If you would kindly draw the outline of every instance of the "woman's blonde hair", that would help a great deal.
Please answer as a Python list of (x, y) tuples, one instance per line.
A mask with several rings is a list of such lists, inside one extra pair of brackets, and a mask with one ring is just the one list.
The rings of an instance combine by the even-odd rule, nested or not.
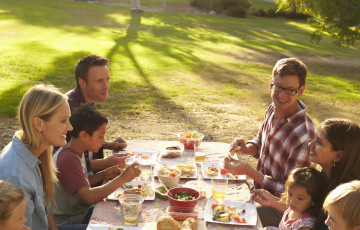
[[(18, 116), (22, 130), (16, 133), (16, 135), (29, 150), (33, 151), (39, 148), (43, 142), (43, 136), (35, 128), (32, 123), (33, 118), (38, 117), (43, 120), (46, 121), (50, 120), (59, 106), (63, 103), (67, 101), (68, 97), (58, 91), (58, 89), (53, 86), (40, 84), (33, 87), (25, 93), (20, 103), (18, 111)], [(57, 181), (57, 178), (55, 174), (55, 169), (52, 157), (53, 147), (49, 146), (40, 156), (39, 159), (41, 162), (39, 166), (42, 176), (46, 203), (55, 205), (54, 196), (54, 185)]]
[(336, 216), (342, 219), (346, 224), (348, 229), (350, 229), (360, 225), (360, 181), (356, 180), (340, 185), (330, 192), (326, 198), (323, 205), (324, 210), (328, 212), (330, 207), (334, 210)]
[(5, 222), (11, 217), (13, 209), (9, 208), (12, 205), (18, 206), (26, 197), (25, 193), (19, 188), (16, 186), (9, 183), (5, 181), (0, 180), (0, 223), (4, 223)]
[(321, 210), (322, 196), (323, 191), (322, 189), (324, 180), (321, 172), (314, 168), (310, 167), (302, 167), (300, 168), (296, 168), (291, 171), (285, 184), (285, 188), (280, 200), (283, 203), (287, 204), (289, 194), (289, 190), (293, 187), (297, 186), (305, 188), (311, 197), (313, 205), (305, 211), (311, 215), (315, 215)]

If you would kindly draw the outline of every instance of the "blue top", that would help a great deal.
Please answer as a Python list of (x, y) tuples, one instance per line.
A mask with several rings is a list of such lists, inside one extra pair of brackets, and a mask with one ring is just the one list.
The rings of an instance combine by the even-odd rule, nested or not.
[(28, 148), (26, 148), (24, 144), (14, 136), (12, 140), (3, 150), (0, 155), (0, 179), (7, 181), (17, 186), (23, 190), (27, 197), (27, 203), (25, 215), (27, 219), (25, 225), (35, 230), (48, 230), (48, 225), (47, 216), (45, 208), (45, 197), (40, 169), (39, 167), (40, 161)]

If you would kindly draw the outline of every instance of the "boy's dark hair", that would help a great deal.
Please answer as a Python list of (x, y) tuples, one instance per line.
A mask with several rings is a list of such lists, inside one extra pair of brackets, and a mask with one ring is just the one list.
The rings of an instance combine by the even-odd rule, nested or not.
[(284, 58), (286, 59), (282, 59), (278, 60), (273, 69), (272, 77), (273, 79), (277, 76), (282, 77), (288, 75), (297, 75), (299, 79), (299, 85), (300, 87), (305, 85), (306, 78), (307, 74), (307, 68), (305, 64), (303, 62), (296, 58)]
[(72, 125), (74, 130), (70, 131), (70, 136), (74, 138), (78, 137), (80, 132), (83, 131), (87, 131), (85, 132), (91, 136), (92, 136), (93, 132), (94, 132), (99, 129), (99, 127), (105, 123), (106, 124), (108, 123), (108, 119), (106, 117), (96, 110), (94, 106), (86, 103), (82, 104), (81, 104), (79, 108), (74, 111), (71, 115), (70, 120), (71, 125)]
[(90, 68), (90, 67), (95, 66), (104, 66), (108, 65), (109, 61), (109, 60), (103, 57), (96, 55), (89, 55), (79, 60), (76, 65), (75, 70), (75, 74), (76, 82), (77, 86), (79, 86), (78, 79), (80, 78), (87, 82), (87, 75)]

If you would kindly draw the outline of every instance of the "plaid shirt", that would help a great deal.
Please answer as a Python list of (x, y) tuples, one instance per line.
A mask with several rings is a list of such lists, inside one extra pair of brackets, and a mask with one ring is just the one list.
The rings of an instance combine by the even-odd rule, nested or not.
[(300, 111), (287, 118), (283, 119), (274, 127), (272, 127), (272, 122), (274, 114), (274, 107), (273, 102), (269, 107), (266, 113), (265, 118), (258, 132), (258, 135), (252, 140), (247, 142), (256, 145), (258, 152), (254, 157), (258, 158), (257, 170), (264, 175), (263, 186), (260, 185), (255, 182), (255, 188), (262, 188), (267, 190), (274, 195), (278, 196), (283, 192), (285, 183), (290, 172), (294, 168), (304, 166), (310, 166), (310, 154), (308, 144), (311, 140), (315, 138), (316, 132), (316, 127), (306, 112), (307, 110), (304, 104), (298, 98), (298, 103), (301, 109)]

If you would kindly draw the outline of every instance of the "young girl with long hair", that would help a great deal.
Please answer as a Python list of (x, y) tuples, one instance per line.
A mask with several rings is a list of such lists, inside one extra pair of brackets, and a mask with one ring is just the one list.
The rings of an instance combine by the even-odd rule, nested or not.
[(312, 229), (315, 223), (315, 217), (321, 208), (322, 184), (322, 177), (320, 171), (310, 167), (304, 167), (292, 170), (285, 185), (285, 189), (280, 201), (288, 205), (289, 207), (284, 213), (284, 214), (278, 228), (274, 227), (266, 227), (267, 230), (279, 229), (280, 230), (308, 230)]

